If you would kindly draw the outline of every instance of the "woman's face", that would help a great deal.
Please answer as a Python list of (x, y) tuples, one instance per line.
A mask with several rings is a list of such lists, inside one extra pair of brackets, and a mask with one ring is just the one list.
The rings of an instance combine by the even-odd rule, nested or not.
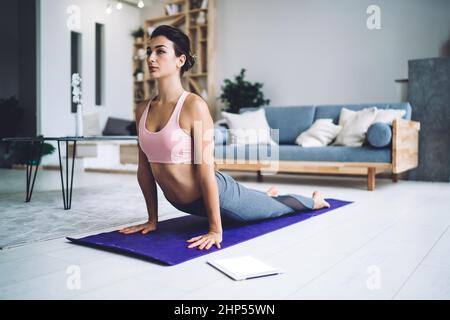
[(150, 75), (151, 78), (161, 78), (170, 75), (175, 74), (179, 75), (181, 67), (185, 61), (185, 54), (178, 57), (175, 54), (173, 42), (168, 39), (164, 36), (158, 36), (149, 40), (147, 48), (147, 62)]

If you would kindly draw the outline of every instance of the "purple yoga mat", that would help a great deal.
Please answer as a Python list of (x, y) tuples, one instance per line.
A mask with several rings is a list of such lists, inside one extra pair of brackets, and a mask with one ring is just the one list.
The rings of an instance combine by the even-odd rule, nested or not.
[(157, 262), (167, 265), (175, 265), (194, 258), (220, 250), (287, 226), (333, 210), (353, 202), (331, 199), (326, 199), (332, 207), (294, 213), (275, 218), (245, 224), (239, 223), (223, 223), (223, 240), (221, 244), (222, 249), (218, 249), (214, 246), (207, 250), (200, 250), (196, 248), (188, 248), (186, 240), (207, 232), (208, 222), (206, 218), (193, 215), (189, 215), (164, 221), (158, 223), (158, 229), (145, 235), (138, 233), (125, 235), (115, 231), (85, 237), (78, 239), (67, 237), (73, 243), (121, 253), (139, 257), (150, 261)]

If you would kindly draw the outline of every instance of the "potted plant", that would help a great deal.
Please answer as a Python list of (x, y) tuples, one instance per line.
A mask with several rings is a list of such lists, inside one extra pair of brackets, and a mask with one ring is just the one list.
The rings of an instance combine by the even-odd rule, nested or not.
[(264, 95), (261, 89), (263, 84), (258, 82), (252, 83), (249, 82), (244, 79), (246, 69), (241, 69), (240, 75), (236, 76), (234, 82), (227, 79), (223, 80), (225, 85), (221, 86), (222, 92), (219, 98), (226, 106), (221, 110), (232, 113), (239, 113), (239, 110), (244, 107), (259, 107), (270, 103), (269, 99), (264, 99)]
[(133, 31), (131, 35), (135, 38), (135, 42), (140, 44), (141, 43), (143, 42), (144, 32), (143, 28), (141, 26), (140, 28), (134, 31)]
[[(40, 148), (39, 143), (34, 143), (30, 145), (30, 143), (20, 142), (13, 142), (10, 147), (10, 152), (8, 155), (8, 157), (13, 164), (17, 164), (24, 165), (31, 161), (31, 165), (38, 165), (39, 159), (39, 150)], [(55, 147), (51, 144), (47, 143), (43, 143), (42, 148), (42, 157), (51, 154), (55, 151)], [(29, 158), (33, 155), (32, 159)]]

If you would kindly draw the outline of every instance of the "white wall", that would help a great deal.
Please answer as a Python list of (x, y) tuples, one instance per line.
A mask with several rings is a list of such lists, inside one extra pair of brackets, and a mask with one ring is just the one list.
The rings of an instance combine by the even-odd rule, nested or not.
[[(247, 69), (247, 80), (262, 82), (264, 94), (274, 106), (292, 105), (347, 103), (391, 102), (399, 101), (394, 80), (408, 77), (407, 62), (411, 59), (439, 56), (442, 45), (450, 38), (450, 1), (446, 0), (340, 0), (216, 0), (217, 5), (216, 46), (216, 93), (220, 96), (220, 88), (226, 78), (233, 79), (243, 67)], [(132, 38), (129, 33), (146, 19), (159, 16), (163, 13), (162, 0), (156, 0), (142, 10), (125, 5), (122, 11), (113, 10), (113, 14), (105, 15), (105, 0), (41, 0), (41, 128), (44, 135), (73, 135), (75, 130), (74, 116), (70, 112), (70, 31), (66, 26), (66, 9), (69, 4), (80, 5), (82, 17), (83, 51), (82, 61), (84, 111), (96, 110), (101, 112), (101, 127), (109, 115), (132, 120)], [(101, 107), (94, 106), (95, 83), (94, 28), (95, 22), (105, 23), (106, 49), (106, 83), (105, 104)], [(381, 30), (368, 30), (366, 26), (367, 6), (377, 4), (381, 9)]]
[(160, 17), (165, 13), (164, 7), (165, 3), (165, 0), (148, 0), (144, 2), (146, 3), (145, 7), (141, 9), (140, 14), (141, 25), (143, 26), (145, 21), (145, 20)]
[[(440, 48), (450, 35), (450, 1), (446, 0), (339, 0), (217, 0), (217, 94), (225, 78), (231, 79), (240, 72), (240, 68), (246, 68), (247, 79), (264, 83), (263, 92), (271, 101), (271, 105), (291, 105), (378, 102), (397, 102), (398, 97), (394, 80), (408, 77), (407, 60), (439, 56)], [(381, 29), (371, 31), (366, 28), (367, 6), (377, 4), (381, 9)]]
[[(40, 67), (41, 73), (40, 77), (41, 95), (40, 107), (41, 111), (40, 122), (41, 134), (48, 136), (75, 135), (75, 121), (74, 114), (70, 112), (71, 106), (70, 69), (70, 31), (67, 26), (67, 6), (76, 4), (81, 10), (82, 58), (82, 93), (84, 112), (89, 113), (95, 111), (100, 112), (100, 129), (104, 127), (107, 117), (117, 117), (130, 120), (134, 118), (133, 113), (132, 72), (132, 49), (133, 39), (129, 33), (140, 25), (140, 9), (124, 5), (121, 11), (116, 10), (110, 15), (105, 14), (106, 2), (102, 0), (41, 0), (40, 35)], [(105, 85), (104, 101), (102, 106), (95, 106), (95, 22), (105, 24)], [(45, 157), (43, 163), (55, 163), (56, 157)]]

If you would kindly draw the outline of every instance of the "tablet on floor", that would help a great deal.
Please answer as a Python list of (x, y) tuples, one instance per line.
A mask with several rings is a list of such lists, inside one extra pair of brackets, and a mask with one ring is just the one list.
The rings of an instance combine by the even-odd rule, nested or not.
[(208, 261), (208, 265), (209, 264), (230, 277), (235, 280), (242, 280), (266, 276), (279, 274), (284, 272), (267, 264), (253, 257), (249, 256), (244, 256), (242, 257), (231, 258), (215, 260)]

